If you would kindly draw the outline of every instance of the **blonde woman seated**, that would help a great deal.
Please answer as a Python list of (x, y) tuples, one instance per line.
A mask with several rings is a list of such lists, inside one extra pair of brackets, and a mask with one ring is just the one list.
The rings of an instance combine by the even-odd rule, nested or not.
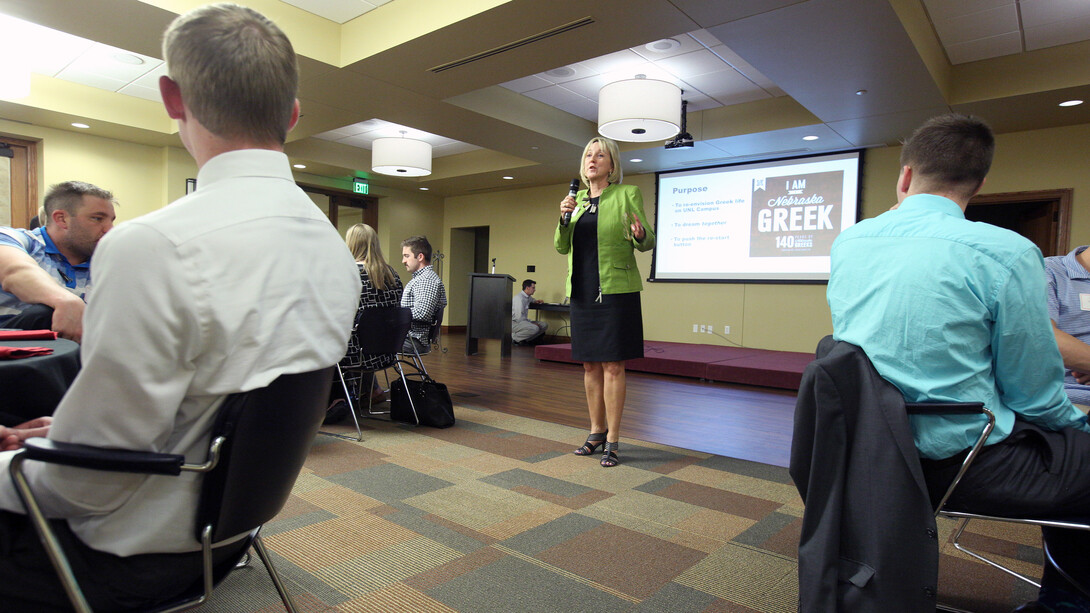
[[(401, 279), (383, 256), (376, 231), (369, 225), (360, 223), (350, 227), (346, 234), (346, 242), (359, 268), (362, 286), (358, 310), (400, 305), (403, 286)], [(353, 330), (349, 340), (346, 354), (341, 363), (342, 368), (379, 369), (395, 356), (361, 354), (357, 330)], [(357, 370), (345, 371), (345, 382), (352, 397), (358, 401), (362, 395), (362, 390), (370, 390), (373, 400), (383, 393), (376, 383), (372, 373), (361, 373)], [(339, 397), (330, 407), (327, 423), (347, 416), (346, 407)], [(340, 387), (338, 379), (333, 386), (335, 396)]]

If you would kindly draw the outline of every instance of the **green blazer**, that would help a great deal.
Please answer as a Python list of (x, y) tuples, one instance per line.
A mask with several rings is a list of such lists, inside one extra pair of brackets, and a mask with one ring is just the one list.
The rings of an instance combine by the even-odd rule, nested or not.
[[(642, 279), (635, 260), (634, 249), (645, 252), (655, 247), (655, 237), (643, 208), (642, 195), (639, 188), (631, 185), (611, 184), (602, 193), (599, 201), (597, 231), (598, 239), (598, 259), (601, 293), (606, 294), (616, 294), (642, 291)], [(566, 254), (568, 259), (568, 272), (566, 282), (566, 295), (570, 297), (572, 292), (572, 235), (575, 224), (585, 211), (585, 207), (579, 205), (573, 213), (571, 221), (568, 226), (557, 225), (554, 235), (554, 245), (559, 254)], [(630, 234), (631, 214), (637, 215), (644, 226), (645, 234), (643, 241), (625, 238), (625, 233)], [(576, 202), (583, 203), (588, 201), (587, 190), (580, 190), (576, 196)]]

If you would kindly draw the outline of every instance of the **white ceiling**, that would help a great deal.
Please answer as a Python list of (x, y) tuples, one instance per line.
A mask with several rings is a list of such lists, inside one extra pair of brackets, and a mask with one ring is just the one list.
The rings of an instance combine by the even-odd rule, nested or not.
[[(927, 117), (951, 110), (982, 115), (1000, 131), (1037, 129), (1090, 121), (1086, 108), (1057, 109), (1059, 101), (1090, 97), (1086, 40), (1090, 40), (1090, 0), (595, 0), (551, 0), (545, 12), (539, 0), (505, 0), (478, 14), (412, 30), (403, 40), (331, 65), (328, 56), (301, 54), (303, 118), (286, 145), (290, 155), (314, 173), (337, 177), (368, 171), (372, 140), (400, 133), (432, 143), (435, 158), (447, 158), (431, 176), (407, 182), (449, 195), (501, 188), (502, 176), (515, 176), (518, 185), (547, 184), (570, 174), (570, 157), (595, 131), (598, 91), (609, 82), (641, 74), (677, 83), (689, 105), (689, 131), (698, 138), (693, 148), (665, 150), (660, 143), (625, 147), (627, 172), (647, 172), (844, 148), (894, 144)], [(158, 102), (159, 35), (174, 16), (162, 0), (33, 0), (0, 0), (0, 10), (33, 22), (17, 27), (0, 15), (0, 29), (8, 39), (22, 31), (35, 73)], [(91, 129), (158, 144), (175, 141), (172, 137), (114, 115), (106, 125), (60, 104), (40, 106), (0, 100), (0, 118), (64, 128), (73, 120), (93, 125)], [(304, 11), (356, 29), (398, 18), (408, 5), (398, 0), (284, 0), (288, 15)], [(490, 51), (577, 20), (590, 20), (586, 27), (495, 54)], [(442, 73), (433, 68), (483, 52), (484, 57)], [(452, 0), (412, 0), (456, 11)]]
[(392, 1), (393, 0), (282, 0), (286, 3), (316, 15), (342, 24)]
[(1086, 0), (923, 0), (930, 18), (952, 64), (959, 64), (1056, 46), (1090, 39), (1090, 3)]

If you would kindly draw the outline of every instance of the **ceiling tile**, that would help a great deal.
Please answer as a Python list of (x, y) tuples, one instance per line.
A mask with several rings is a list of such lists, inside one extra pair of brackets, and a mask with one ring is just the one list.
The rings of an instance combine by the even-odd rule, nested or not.
[(1015, 0), (923, 0), (928, 12), (933, 20), (944, 20), (1004, 6), (1015, 6)]
[(502, 83), (501, 86), (517, 93), (522, 93), (551, 85), (551, 82), (536, 75), (529, 76)]
[(541, 79), (554, 84), (559, 84), (588, 77), (598, 73), (598, 71), (580, 63), (573, 64), (559, 67), (534, 75)]
[(1090, 36), (1090, 15), (1079, 19), (1073, 19), (1054, 22), (1043, 26), (1025, 29), (1026, 50), (1029, 51), (1087, 40)]
[(311, 13), (338, 23), (344, 23), (375, 8), (377, 3), (370, 2), (363, 0), (282, 0), (286, 3)]
[(633, 52), (649, 61), (656, 61), (691, 52), (701, 49), (703, 46), (693, 38), (685, 35), (676, 36), (651, 42), (629, 49)]
[(710, 97), (718, 99), (723, 98), (728, 98), (734, 95), (755, 92), (760, 94), (764, 97), (769, 97), (761, 88), (732, 68), (727, 69), (712, 73), (690, 77), (687, 80), (695, 89)]
[(117, 79), (88, 72), (74, 71), (67, 71), (63, 71), (59, 77), (67, 81), (111, 91), (116, 91), (130, 82), (129, 80)]
[(547, 104), (554, 106), (558, 106), (562, 104), (572, 103), (585, 98), (576, 93), (561, 86), (551, 86), (524, 93), (526, 96)]
[(1019, 32), (1012, 32), (997, 36), (974, 40), (947, 46), (946, 48), (949, 61), (954, 65), (1012, 54), (1021, 52), (1022, 41)]
[(575, 101), (556, 106), (561, 110), (597, 123), (598, 104), (592, 100), (582, 98)]
[(592, 101), (596, 101), (601, 88), (611, 82), (607, 76), (603, 75), (596, 75), (591, 77), (575, 81), (565, 82), (564, 87)]
[(675, 76), (684, 79), (692, 76), (718, 72), (729, 66), (721, 58), (707, 49), (701, 48), (700, 50), (674, 56), (657, 61), (656, 64), (664, 68)]
[(1017, 33), (1019, 29), (1018, 14), (1015, 4), (1008, 5), (964, 15), (934, 21), (935, 28), (944, 44), (949, 45), (966, 42), (977, 39), (990, 37), (1013, 32)]
[(721, 58), (736, 70), (759, 86), (767, 90), (778, 87), (773, 82), (762, 74), (755, 68), (743, 59), (736, 53), (724, 45), (720, 45), (710, 48), (710, 51)]
[(628, 49), (594, 58), (581, 61), (580, 63), (600, 73), (606, 73), (621, 70), (634, 65), (641, 65), (646, 63), (646, 59)]
[(155, 102), (161, 102), (160, 90), (156, 87), (154, 88), (132, 83), (121, 88), (118, 92), (124, 94), (141, 98)]
[(1090, 4), (1084, 0), (1022, 0), (1019, 5), (1022, 18), (1023, 27), (1027, 29), (1061, 21), (1085, 19), (1090, 15)]

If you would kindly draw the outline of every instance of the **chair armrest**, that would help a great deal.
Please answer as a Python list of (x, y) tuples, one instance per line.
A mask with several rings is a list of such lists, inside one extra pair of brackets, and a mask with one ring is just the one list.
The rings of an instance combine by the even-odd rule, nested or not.
[(916, 403), (906, 403), (906, 411), (910, 414), (929, 414), (933, 415), (950, 414), (985, 414), (984, 404), (977, 402), (962, 402), (958, 403), (952, 402), (945, 403), (941, 402), (920, 402)]
[(183, 455), (105, 448), (57, 441), (36, 437), (25, 440), (24, 451), (26, 459), (89, 469), (105, 471), (169, 475), (180, 475), (185, 459)]

